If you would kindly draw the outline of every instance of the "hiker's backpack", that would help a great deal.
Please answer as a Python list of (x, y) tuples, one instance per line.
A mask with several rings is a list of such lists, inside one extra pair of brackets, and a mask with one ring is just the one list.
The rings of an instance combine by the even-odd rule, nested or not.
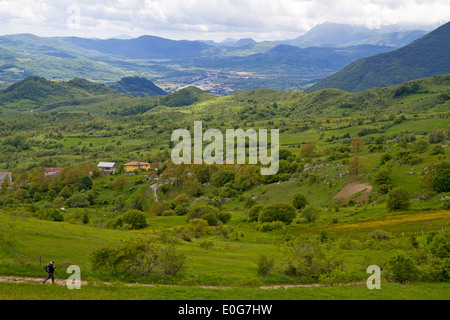
[(48, 265), (45, 266), (45, 270), (48, 274), (50, 271), (50, 266)]

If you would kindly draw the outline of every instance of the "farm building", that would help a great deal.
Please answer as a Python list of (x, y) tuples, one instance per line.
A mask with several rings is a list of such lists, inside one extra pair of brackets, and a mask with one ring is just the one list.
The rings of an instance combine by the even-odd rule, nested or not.
[(61, 173), (63, 170), (63, 168), (45, 168), (45, 171), (44, 176), (47, 177), (52, 177), (56, 175)]
[(97, 166), (99, 170), (103, 172), (105, 174), (115, 173), (115, 163), (113, 162), (100, 162)]
[(151, 164), (146, 162), (141, 162), (133, 161), (135, 162), (131, 162), (124, 165), (125, 166), (125, 170), (126, 172), (130, 172), (136, 170), (140, 171), (143, 170), (148, 170), (151, 168)]

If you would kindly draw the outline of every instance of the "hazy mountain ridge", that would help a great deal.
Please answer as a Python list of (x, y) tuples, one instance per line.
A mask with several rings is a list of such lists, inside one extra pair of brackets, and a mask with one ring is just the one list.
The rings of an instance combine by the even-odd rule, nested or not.
[(394, 85), (411, 80), (420, 78), (449, 73), (450, 67), (450, 22), (410, 44), (394, 51), (380, 54), (367, 58), (356, 61), (337, 73), (321, 81), (310, 88), (308, 92), (326, 88), (336, 88), (351, 92), (355, 92), (360, 91), (374, 87), (384, 87)]

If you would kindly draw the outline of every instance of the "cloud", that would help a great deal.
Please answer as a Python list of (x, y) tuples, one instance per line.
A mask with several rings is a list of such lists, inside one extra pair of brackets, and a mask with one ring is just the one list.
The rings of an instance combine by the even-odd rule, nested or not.
[[(318, 24), (326, 22), (346, 23), (377, 27), (389, 24), (435, 24), (447, 22), (450, 12), (450, 3), (446, 0), (345, 0), (338, 1), (330, 0), (186, 0), (108, 0), (104, 1), (84, 0), (36, 0), (1, 0), (0, 5), (0, 29), (3, 34), (24, 32), (35, 33), (42, 35), (74, 35), (94, 37), (108, 37), (121, 34), (128, 34), (134, 36), (149, 34), (175, 38), (202, 39), (211, 38), (216, 39), (231, 36), (240, 37), (251, 36), (257, 39), (278, 39), (298, 36)], [(74, 30), (67, 21), (74, 21), (74, 11), (67, 12), (70, 7), (79, 8), (80, 28)]]

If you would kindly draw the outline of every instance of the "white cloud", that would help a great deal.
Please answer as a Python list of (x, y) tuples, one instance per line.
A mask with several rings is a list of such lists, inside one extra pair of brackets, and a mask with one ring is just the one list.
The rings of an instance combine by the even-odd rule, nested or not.
[[(176, 39), (209, 39), (220, 40), (227, 37), (253, 37), (258, 40), (266, 39), (270, 40), (296, 37), (316, 25), (325, 22), (348, 23), (377, 27), (389, 24), (441, 24), (448, 21), (450, 14), (450, 2), (446, 0), (309, 0), (150, 0), (108, 0), (104, 1), (84, 0), (1, 0), (0, 5), (0, 34), (7, 34), (23, 32), (34, 33), (45, 36), (66, 35), (97, 37), (107, 37), (123, 34), (134, 36), (149, 34)], [(77, 6), (80, 10), (80, 30), (68, 29), (67, 21), (71, 16), (66, 10), (71, 6)]]

